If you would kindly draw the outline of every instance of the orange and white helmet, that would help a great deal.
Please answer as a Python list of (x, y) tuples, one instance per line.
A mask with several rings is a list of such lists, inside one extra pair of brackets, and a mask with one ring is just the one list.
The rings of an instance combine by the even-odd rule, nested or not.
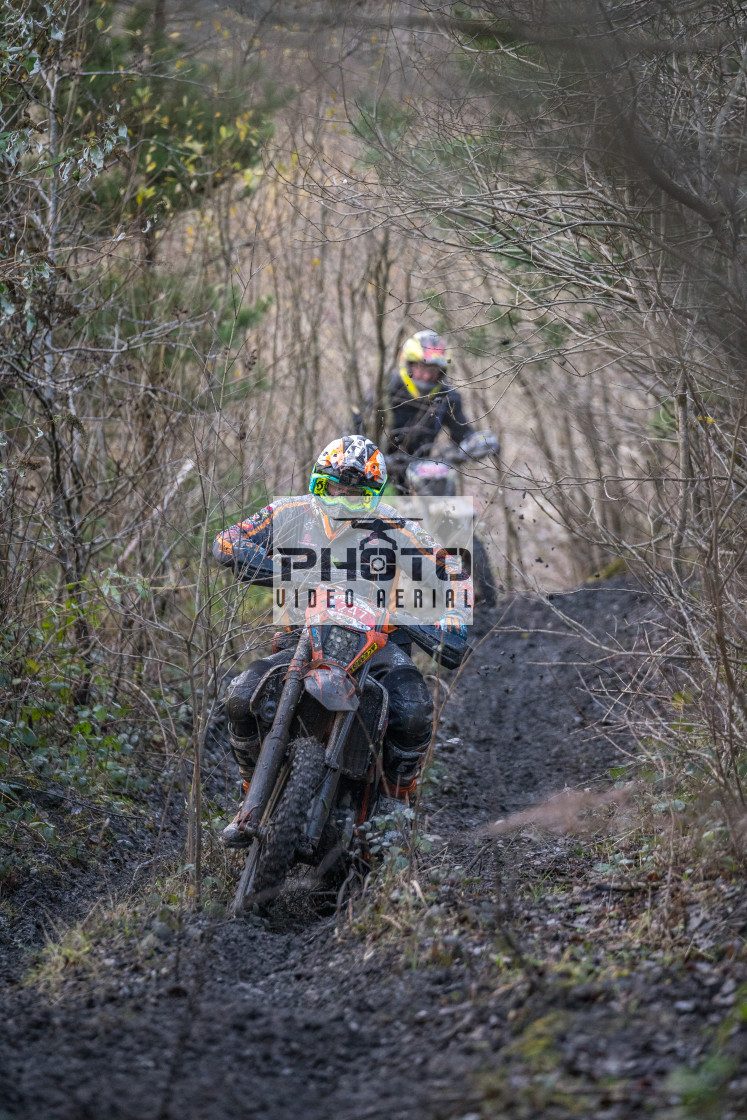
[(406, 340), (401, 350), (399, 372), (411, 395), (418, 396), (424, 392), (431, 392), (438, 387), (444, 378), (451, 360), (451, 354), (445, 339), (432, 330), (424, 330), (417, 333)]
[[(309, 491), (330, 511), (342, 507), (352, 512), (370, 511), (376, 508), (387, 483), (387, 470), (383, 454), (372, 441), (360, 435), (348, 435), (333, 441), (325, 447), (318, 457), (310, 476)], [(349, 489), (349, 493), (330, 493), (330, 483)]]

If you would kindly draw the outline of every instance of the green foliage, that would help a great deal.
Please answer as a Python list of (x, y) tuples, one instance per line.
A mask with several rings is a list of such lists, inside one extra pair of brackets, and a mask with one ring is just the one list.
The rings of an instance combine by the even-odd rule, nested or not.
[(676, 438), (677, 426), (673, 400), (666, 400), (660, 404), (649, 423), (649, 430), (652, 437), (672, 443)]
[(464, 332), (461, 338), (461, 344), (467, 352), (479, 358), (483, 358), (487, 355), (493, 353), (508, 345), (511, 341), (514, 331), (510, 313), (502, 311), (498, 308), (487, 308), (487, 321)]
[(253, 169), (261, 149), (273, 132), (269, 113), (289, 97), (287, 91), (279, 91), (271, 81), (265, 81), (262, 97), (248, 103), (246, 90), (256, 84), (260, 73), (256, 64), (234, 64), (227, 52), (213, 52), (210, 58), (201, 59), (190, 44), (180, 42), (180, 31), (165, 32), (154, 5), (145, 2), (128, 9), (115, 2), (96, 4), (94, 21), (89, 24), (83, 49), (89, 78), (71, 98), (70, 107), (81, 130), (94, 129), (108, 107), (115, 103), (126, 126), (128, 157), (99, 178), (94, 195), (104, 219), (124, 217), (151, 218), (195, 206), (200, 199), (233, 176), (241, 175), (247, 189), (254, 187), (257, 177)]
[(453, 769), (438, 754), (434, 754), (423, 771), (420, 782), (420, 796), (425, 799), (438, 796), (444, 798), (455, 792), (458, 787), (454, 776)]
[(85, 978), (99, 985), (99, 989), (109, 981), (117, 982), (117, 973), (112, 971), (116, 964), (135, 961), (137, 966), (162, 956), (175, 936), (184, 928), (184, 885), (171, 874), (164, 874), (147, 893), (114, 906), (99, 905), (93, 908), (83, 920), (67, 928), (60, 937), (47, 943), (35, 956), (35, 962), (23, 981), (27, 985), (53, 995), (73, 973), (79, 979)]
[[(143, 736), (138, 715), (132, 705), (117, 697), (118, 686), (99, 657), (95, 676), (82, 688), (88, 668), (80, 654), (75, 627), (82, 609), (80, 602), (70, 599), (59, 602), (52, 598), (39, 625), (24, 624), (19, 618), (0, 637), (0, 892), (13, 889), (32, 873), (43, 873), (60, 863), (81, 867), (110, 843), (107, 814), (132, 816), (145, 801), (146, 822), (151, 817), (147, 799), (163, 766), (154, 768), (147, 748), (161, 744), (159, 735)], [(107, 603), (117, 603), (127, 588), (129, 594), (138, 582), (112, 571), (101, 573), (99, 598), (88, 597), (87, 620), (104, 623)], [(167, 699), (154, 697), (166, 716)]]
[(241, 339), (244, 332), (259, 324), (273, 303), (273, 297), (269, 295), (248, 306), (243, 304), (242, 293), (233, 285), (228, 300), (222, 289), (212, 289), (211, 302), (217, 313), (215, 332), (217, 339), (225, 346), (236, 346)]
[(685, 1115), (696, 1120), (718, 1120), (722, 1117), (728, 1084), (737, 1069), (735, 1060), (727, 1055), (711, 1054), (694, 1069), (681, 1067), (673, 1072), (669, 1079), (669, 1086), (681, 1099)]
[(8, 6), (3, 14), (3, 29), (0, 41), (0, 107), (3, 129), (0, 133), (0, 164), (4, 174), (22, 179), (31, 179), (40, 173), (55, 174), (63, 181), (87, 182), (101, 172), (106, 157), (125, 136), (122, 124), (110, 113), (100, 114), (96, 129), (75, 137), (75, 141), (61, 152), (50, 152), (43, 138), (49, 124), (32, 119), (33, 98), (30, 92), (44, 67), (55, 59), (64, 41), (68, 4), (63, 0), (41, 5), (28, 3)]
[[(507, 20), (488, 17), (481, 13), (477, 14), (469, 5), (455, 4), (453, 11), (454, 28), (458, 33), (462, 42), (473, 52), (477, 51), (492, 52), (500, 48), (509, 49), (518, 48), (525, 52), (531, 51), (517, 35), (516, 31)], [(531, 54), (536, 55), (536, 49)]]
[[(71, 334), (101, 344), (109, 332), (128, 339), (143, 335), (143, 311), (159, 299), (159, 320), (170, 308), (140, 280), (128, 291), (129, 275), (98, 273), (103, 292), (90, 287), (89, 270), (79, 262), (75, 279), (64, 270), (68, 251), (84, 242), (89, 259), (99, 237), (107, 237), (132, 220), (145, 235), (146, 255), (152, 263), (156, 250), (155, 219), (195, 206), (230, 181), (241, 180), (246, 191), (255, 188), (260, 172), (255, 170), (262, 146), (272, 134), (271, 113), (291, 95), (267, 79), (262, 85), (257, 63), (235, 62), (228, 43), (199, 52), (181, 40), (182, 32), (167, 30), (157, 4), (142, 3), (133, 8), (108, 0), (90, 5), (73, 0), (56, 0), (43, 6), (28, 0), (8, 9), (0, 42), (0, 171), (10, 189), (0, 215), (0, 343), (14, 372), (37, 370), (40, 334), (56, 328), (58, 350)], [(221, 311), (218, 324), (221, 341), (256, 322), (263, 307), (240, 310), (238, 324)], [(175, 309), (171, 352), (185, 313), (183, 304)], [(200, 298), (197, 315), (217, 309), (212, 298), (206, 307)]]
[(0, 269), (0, 328), (7, 328), (10, 338), (21, 336), (12, 350), (24, 350), (24, 339), (30, 338), (40, 325), (48, 327), (51, 315), (67, 310), (54, 290), (55, 269), (50, 259), (37, 250), (34, 223), (27, 222), (20, 208), (40, 187), (49, 192), (54, 184), (76, 188), (89, 185), (100, 175), (108, 158), (126, 141), (126, 126), (109, 107), (102, 107), (95, 128), (65, 136), (54, 146), (49, 137), (50, 121), (44, 116), (45, 71), (57, 68), (65, 40), (69, 4), (63, 0), (42, 5), (29, 2), (5, 6), (0, 44), (0, 169), (7, 191), (8, 215), (0, 215)]
[(129, 578), (111, 569), (100, 574), (97, 599), (93, 597), (94, 583), (83, 586), (89, 597), (84, 607), (78, 599), (50, 600), (39, 625), (23, 625), (19, 619), (0, 637), (0, 694), (3, 712), (0, 722), (0, 814), (4, 824), (20, 821), (27, 832), (30, 826), (50, 842), (54, 836), (45, 832), (43, 824), (28, 824), (37, 818), (29, 815), (35, 791), (57, 790), (55, 797), (79, 795), (124, 809), (151, 789), (152, 779), (135, 758), (144, 743), (133, 708), (115, 695), (117, 690), (106, 667), (100, 662), (97, 674), (81, 689), (81, 683), (89, 667), (83, 662), (78, 645), (76, 623), (83, 611), (92, 624), (103, 623), (108, 600), (117, 605), (126, 589), (147, 597), (149, 590), (141, 577)]
[(422, 832), (414, 827), (415, 813), (412, 808), (403, 804), (392, 812), (377, 815), (364, 823), (359, 830), (361, 843), (368, 852), (374, 864), (385, 877), (395, 876), (409, 868), (415, 851), (429, 852), (431, 843)]
[(375, 99), (366, 93), (361, 93), (357, 101), (358, 116), (352, 123), (357, 134), (366, 146), (363, 158), (363, 163), (383, 170), (386, 165), (382, 148), (396, 148), (403, 139), (413, 119), (413, 112), (408, 106), (386, 95), (380, 96)]
[(421, 297), (429, 311), (429, 322), (434, 330), (440, 334), (448, 334), (451, 328), (451, 324), (446, 307), (446, 301), (443, 293), (435, 289), (425, 289)]
[[(75, 620), (82, 607), (70, 599), (62, 604), (52, 603), (39, 628), (30, 627), (22, 634), (6, 632), (0, 645), (0, 687), (4, 695), (4, 714), (0, 722), (0, 777), (6, 784), (5, 794), (13, 800), (12, 787), (6, 783), (18, 775), (33, 785), (55, 783), (89, 795), (141, 792), (147, 789), (150, 781), (132, 770), (131, 758), (139, 740), (138, 733), (127, 729), (128, 710), (116, 701), (76, 703), (76, 686), (83, 672), (75, 641)], [(91, 684), (93, 692), (103, 696), (111, 691), (110, 681), (102, 676)], [(88, 611), (89, 621), (101, 613), (104, 604), (98, 603)]]

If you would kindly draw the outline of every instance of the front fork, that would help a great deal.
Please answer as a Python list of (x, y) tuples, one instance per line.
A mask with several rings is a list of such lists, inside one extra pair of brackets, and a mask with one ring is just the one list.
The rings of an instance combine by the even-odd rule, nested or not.
[[(341, 776), (341, 768), (344, 749), (356, 711), (344, 711), (338, 713), (334, 721), (325, 754), (326, 773), (320, 787), (315, 796), (310, 809), (304, 845), (310, 853), (316, 849), (334, 804)], [(361, 695), (370, 669), (370, 661), (364, 665), (356, 681)]]
[(292, 722), (303, 688), (303, 671), (309, 659), (311, 648), (310, 636), (306, 628), (301, 635), (288, 669), (272, 727), (264, 740), (256, 766), (237, 821), (239, 827), (251, 835), (255, 834), (273, 791), (285, 756)]

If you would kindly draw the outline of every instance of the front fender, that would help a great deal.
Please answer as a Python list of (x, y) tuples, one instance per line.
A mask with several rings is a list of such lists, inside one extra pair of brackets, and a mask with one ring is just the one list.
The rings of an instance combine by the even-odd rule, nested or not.
[(340, 665), (324, 662), (317, 662), (307, 669), (304, 676), (304, 689), (328, 711), (356, 711), (359, 705), (359, 697), (354, 680)]

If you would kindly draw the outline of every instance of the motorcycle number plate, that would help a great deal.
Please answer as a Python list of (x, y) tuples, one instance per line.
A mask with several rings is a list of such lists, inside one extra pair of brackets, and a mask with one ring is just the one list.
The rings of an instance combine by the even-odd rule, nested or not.
[(412, 469), (418, 476), (424, 479), (445, 478), (449, 473), (452, 468), (446, 464), (438, 462), (425, 462), (412, 465)]

